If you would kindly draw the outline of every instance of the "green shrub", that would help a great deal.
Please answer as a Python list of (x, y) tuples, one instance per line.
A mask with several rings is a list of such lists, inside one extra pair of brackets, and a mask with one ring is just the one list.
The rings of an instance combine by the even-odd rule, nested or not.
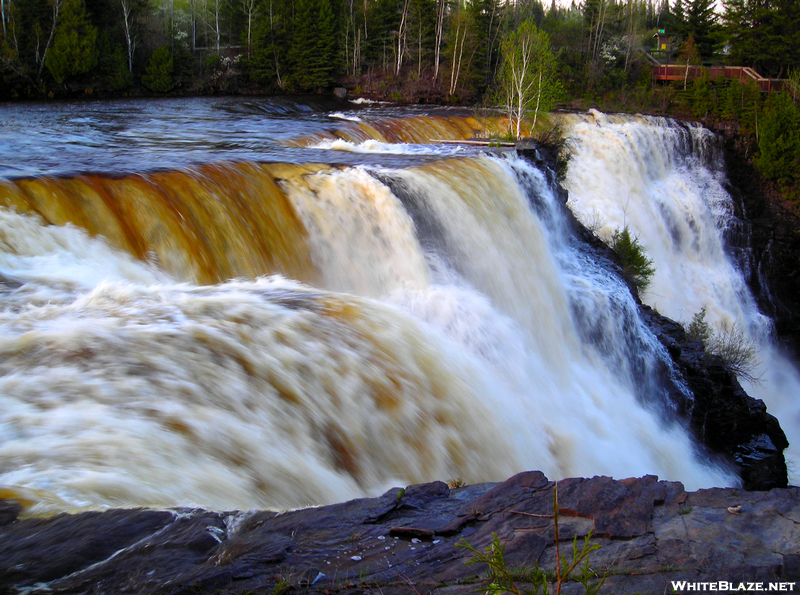
[(757, 352), (756, 345), (738, 326), (723, 321), (718, 327), (709, 340), (707, 347), (707, 351), (719, 356), (730, 371), (738, 377), (753, 382), (757, 382), (756, 369), (759, 364), (756, 356)]
[(642, 246), (626, 225), (622, 230), (617, 229), (612, 236), (611, 248), (616, 253), (620, 260), (624, 274), (632, 280), (640, 292), (646, 290), (650, 283), (655, 272), (652, 260), (647, 257)]
[(142, 83), (149, 89), (156, 92), (165, 93), (169, 91), (172, 87), (172, 83), (173, 61), (170, 50), (167, 46), (161, 46), (152, 55), (146, 68), (146, 74), (142, 76)]
[(103, 81), (113, 89), (118, 91), (130, 87), (133, 83), (133, 75), (128, 69), (127, 59), (124, 48), (120, 45), (116, 45), (113, 50), (102, 56), (103, 77)]
[(691, 97), (692, 109), (692, 115), (697, 118), (704, 118), (714, 111), (716, 104), (716, 100), (708, 72), (705, 68), (701, 68), (701, 75), (692, 81)]
[(705, 347), (708, 344), (712, 334), (709, 324), (705, 320), (706, 309), (702, 308), (699, 312), (694, 315), (691, 323), (686, 328), (687, 337), (691, 340), (698, 340), (702, 342)]
[(55, 38), (51, 49), (46, 58), (46, 65), (53, 77), (59, 84), (70, 78), (89, 72), (95, 65), (97, 61), (97, 28), (92, 25), (82, 0), (72, 0), (65, 3), (62, 16), (55, 31)]
[(774, 180), (783, 185), (790, 185), (798, 179), (798, 167), (800, 167), (800, 112), (788, 92), (781, 92), (771, 97), (766, 108), (766, 116), (760, 125), (759, 148), (759, 154), (756, 158), (756, 165), (766, 178)]
[[(558, 490), (556, 482), (553, 492), (553, 507), (554, 539), (556, 550), (556, 561), (554, 573), (549, 573), (541, 569), (537, 565), (522, 572), (509, 569), (506, 564), (504, 556), (505, 545), (501, 543), (496, 534), (492, 535), (492, 543), (481, 552), (462, 539), (457, 542), (455, 546), (469, 551), (474, 555), (466, 564), (487, 564), (488, 570), (484, 591), (484, 595), (500, 595), (504, 593), (511, 593), (515, 595), (528, 595), (549, 594), (550, 583), (554, 583), (556, 595), (560, 595), (564, 583), (575, 573), (574, 580), (583, 586), (585, 595), (596, 595), (605, 582), (605, 573), (600, 580), (592, 582), (596, 577), (596, 573), (590, 568), (589, 555), (602, 546), (591, 543), (591, 531), (585, 536), (582, 547), (579, 548), (577, 536), (573, 540), (571, 562), (560, 550)], [(523, 590), (515, 583), (515, 579), (529, 583), (534, 587), (533, 591)]]
[(701, 340), (707, 352), (720, 357), (729, 371), (738, 377), (753, 382), (758, 382), (758, 378), (755, 373), (759, 363), (757, 356), (757, 348), (754, 342), (736, 325), (726, 322), (721, 323), (713, 330), (705, 320), (706, 309), (704, 308), (695, 314), (691, 322), (686, 328), (687, 337), (693, 340)]

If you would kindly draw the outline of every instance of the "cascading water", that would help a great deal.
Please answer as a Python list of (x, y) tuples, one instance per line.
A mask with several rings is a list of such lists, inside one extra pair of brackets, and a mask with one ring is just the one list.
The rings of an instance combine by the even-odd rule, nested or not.
[(569, 116), (569, 132), (572, 154), (566, 185), (569, 191), (569, 207), (584, 224), (595, 229), (600, 237), (609, 241), (614, 231), (627, 226), (638, 237), (655, 266), (655, 274), (643, 300), (671, 318), (687, 323), (704, 308), (711, 327), (739, 328), (757, 347), (756, 382), (741, 379), (747, 393), (764, 401), (772, 414), (778, 417), (790, 443), (786, 453), (791, 483), (800, 480), (800, 378), (797, 370), (773, 345), (770, 339), (771, 321), (760, 313), (746, 283), (747, 270), (736, 266), (748, 263), (725, 244), (726, 232), (741, 225), (734, 215), (733, 201), (724, 188), (725, 176), (720, 152), (713, 134), (703, 128), (687, 126), (663, 119), (595, 114), (588, 116)]
[[(694, 487), (731, 484), (733, 476), (704, 464), (670, 410), (677, 400), (691, 398), (662, 347), (640, 320), (626, 286), (574, 236), (543, 173), (520, 159), (481, 156), (441, 160), (405, 168), (237, 163), (134, 176), (20, 180), (0, 186), (0, 198), (22, 212), (0, 212), (0, 273), (4, 274), (0, 374), (0, 483), (51, 510), (78, 506), (198, 504), (216, 508), (314, 505), (379, 492), (391, 485), (460, 477), (467, 481), (501, 480), (515, 471), (537, 468), (554, 477), (603, 473), (620, 477), (653, 473)], [(69, 222), (108, 238), (88, 236)], [(414, 123), (392, 126), (408, 132)]]

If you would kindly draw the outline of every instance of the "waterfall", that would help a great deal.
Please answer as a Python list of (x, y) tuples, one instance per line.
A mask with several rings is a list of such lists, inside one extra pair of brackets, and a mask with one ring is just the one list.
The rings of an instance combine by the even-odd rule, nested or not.
[(0, 484), (34, 501), (41, 510), (114, 505), (201, 505), (215, 508), (286, 507), (327, 503), (380, 492), (389, 486), (460, 477), (468, 482), (498, 480), (523, 469), (540, 469), (552, 477), (603, 474), (624, 477), (653, 473), (694, 487), (732, 484), (734, 477), (702, 460), (672, 413), (676, 399), (691, 398), (660, 344), (640, 321), (628, 289), (576, 239), (543, 173), (521, 159), (482, 156), (442, 160), (408, 168), (236, 163), (118, 177), (41, 178), (3, 183), (0, 198), (17, 209), (0, 211), (0, 269), (5, 308), (1, 315), (0, 399), (7, 414), (0, 429)]
[(790, 443), (786, 453), (791, 482), (796, 483), (800, 477), (800, 373), (771, 342), (771, 321), (759, 311), (747, 286), (748, 262), (725, 239), (743, 225), (735, 216), (733, 201), (724, 188), (725, 175), (721, 153), (715, 136), (706, 129), (658, 118), (594, 115), (572, 116), (568, 120), (571, 156), (566, 185), (569, 192), (568, 205), (579, 219), (608, 242), (615, 230), (627, 226), (639, 239), (656, 270), (652, 283), (641, 298), (667, 316), (687, 324), (704, 308), (711, 327), (724, 325), (740, 329), (757, 348), (758, 364), (753, 374), (758, 381), (741, 380), (748, 394), (764, 401), (772, 414), (778, 417)]

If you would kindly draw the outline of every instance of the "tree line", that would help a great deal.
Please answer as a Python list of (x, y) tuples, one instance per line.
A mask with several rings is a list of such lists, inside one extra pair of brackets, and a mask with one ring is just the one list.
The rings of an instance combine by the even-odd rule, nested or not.
[(787, 184), (795, 184), (800, 170), (800, 114), (792, 97), (765, 98), (758, 89), (732, 81), (711, 81), (705, 76), (670, 87), (656, 87), (653, 82), (647, 51), (666, 61), (700, 65), (712, 62), (750, 66), (766, 77), (793, 77), (795, 96), (800, 88), (800, 3), (796, 0), (724, 0), (718, 13), (711, 0), (575, 0), (568, 6), (533, 0), (165, 0), (0, 0), (0, 99), (33, 98), (49, 95), (167, 93), (283, 93), (316, 92), (341, 83), (355, 91), (388, 99), (501, 105), (509, 116), (515, 137), (525, 134), (521, 120), (549, 109), (556, 101), (573, 107), (684, 113), (700, 118), (734, 119), (763, 146), (758, 161), (766, 176)]
[(120, 92), (142, 85), (158, 93), (178, 88), (199, 93), (209, 89), (237, 91), (244, 87), (265, 92), (302, 92), (328, 88), (338, 80), (402, 91), (408, 85), (439, 100), (468, 101), (485, 95), (501, 75), (504, 44), (526, 21), (546, 35), (554, 71), (569, 95), (582, 96), (635, 87), (649, 72), (641, 51), (654, 44), (654, 36), (662, 29), (674, 39), (674, 52), (691, 37), (701, 60), (716, 58), (756, 69), (766, 76), (783, 77), (800, 64), (800, 4), (795, 0), (724, 0), (722, 14), (714, 13), (712, 0), (663, 0), (657, 6), (653, 0), (588, 0), (565, 7), (536, 0), (505, 1), (501, 0), (0, 0), (2, 94), (7, 97), (99, 87)]

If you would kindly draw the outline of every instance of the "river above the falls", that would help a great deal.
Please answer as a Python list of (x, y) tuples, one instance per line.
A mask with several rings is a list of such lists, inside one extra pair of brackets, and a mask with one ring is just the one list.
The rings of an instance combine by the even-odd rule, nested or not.
[(156, 99), (4, 104), (0, 109), (0, 178), (89, 173), (121, 174), (180, 168), (218, 161), (278, 161), (288, 163), (322, 162), (354, 165), (360, 163), (400, 166), (424, 162), (439, 155), (469, 154), (475, 152), (463, 147), (411, 148), (404, 152), (393, 150), (355, 153), (318, 148), (286, 146), (287, 140), (349, 125), (350, 129), (407, 116), (470, 116), (472, 111), (465, 108), (396, 107), (386, 103), (274, 97), (199, 97)]

